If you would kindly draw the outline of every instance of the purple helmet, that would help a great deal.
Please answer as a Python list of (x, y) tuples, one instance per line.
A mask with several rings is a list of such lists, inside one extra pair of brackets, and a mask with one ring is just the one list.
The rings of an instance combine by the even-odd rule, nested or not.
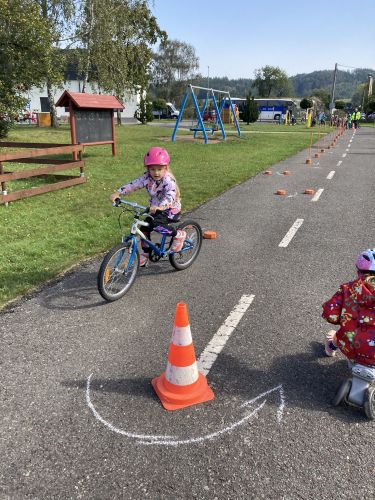
[(375, 271), (375, 249), (369, 249), (364, 251), (357, 257), (356, 262), (356, 266), (359, 271)]
[(160, 147), (151, 147), (144, 157), (144, 165), (147, 167), (152, 165), (167, 166), (168, 166), (170, 162), (170, 158), (168, 152), (164, 149)]

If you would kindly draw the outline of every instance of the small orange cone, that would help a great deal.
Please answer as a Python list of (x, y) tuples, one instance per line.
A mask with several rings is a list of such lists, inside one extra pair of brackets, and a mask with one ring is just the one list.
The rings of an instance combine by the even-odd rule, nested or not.
[(278, 190), (274, 193), (281, 196), (287, 195), (286, 194), (286, 190), (282, 189), (276, 189)]
[(216, 239), (217, 235), (218, 234), (214, 231), (210, 230), (207, 230), (203, 232), (203, 238), (206, 239)]
[(305, 163), (309, 165), (313, 163), (312, 162), (311, 158), (306, 159), (306, 162)]
[(214, 393), (208, 385), (206, 378), (202, 373), (198, 372), (198, 370), (188, 316), (187, 307), (184, 302), (179, 302), (176, 307), (176, 311), (172, 339), (169, 348), (167, 367), (165, 372), (151, 381), (153, 387), (165, 409), (170, 411), (184, 408), (193, 405), (214, 399)]
[(308, 194), (311, 195), (315, 194), (315, 190), (310, 188), (306, 188), (304, 191), (304, 194)]
[(291, 171), (287, 170), (286, 170), (281, 173), (284, 175), (291, 175)]
[(262, 173), (265, 175), (272, 175), (272, 171), (268, 170), (267, 170)]

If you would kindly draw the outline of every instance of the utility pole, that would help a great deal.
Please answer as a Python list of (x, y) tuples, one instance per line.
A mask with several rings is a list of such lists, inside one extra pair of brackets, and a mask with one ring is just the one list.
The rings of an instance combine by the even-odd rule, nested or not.
[(335, 63), (335, 67), (334, 72), (333, 81), (331, 95), (331, 100), (329, 108), (330, 108), (330, 112), (332, 113), (332, 111), (335, 107), (335, 90), (337, 74), (337, 63)]
[(209, 88), (209, 66), (207, 66), (208, 70), (207, 83), (207, 88)]

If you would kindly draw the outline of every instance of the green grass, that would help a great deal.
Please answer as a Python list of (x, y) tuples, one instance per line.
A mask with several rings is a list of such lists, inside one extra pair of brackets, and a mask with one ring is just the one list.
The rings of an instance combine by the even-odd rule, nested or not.
[[(117, 140), (117, 156), (112, 158), (110, 146), (87, 147), (85, 151), (85, 170), (88, 182), (82, 185), (10, 203), (8, 207), (0, 204), (0, 232), (2, 241), (0, 260), (0, 308), (9, 301), (57, 275), (79, 261), (104, 251), (119, 241), (120, 237), (115, 209), (109, 203), (109, 194), (123, 184), (143, 173), (143, 157), (148, 148), (156, 144), (167, 148), (172, 158), (171, 167), (178, 181), (182, 195), (183, 210), (188, 211), (279, 161), (310, 145), (310, 130), (302, 126), (281, 126), (270, 124), (243, 125), (244, 135), (239, 139), (230, 134), (227, 142), (207, 145), (179, 140), (170, 144), (171, 129), (151, 126), (124, 126), (116, 128)], [(70, 133), (66, 127), (56, 130), (25, 126), (12, 130), (9, 141), (70, 143)], [(10, 190), (39, 185), (47, 181), (32, 179), (25, 181), (16, 181), (7, 185)], [(145, 192), (134, 193), (131, 199), (146, 204), (147, 198)], [(8, 163), (6, 170), (16, 170), (23, 167)], [(314, 139), (318, 131), (314, 129)], [(36, 167), (28, 164), (28, 168)]]

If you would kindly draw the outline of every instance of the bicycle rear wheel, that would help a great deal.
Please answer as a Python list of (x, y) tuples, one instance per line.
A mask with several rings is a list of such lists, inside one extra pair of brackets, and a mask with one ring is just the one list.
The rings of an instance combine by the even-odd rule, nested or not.
[(185, 231), (187, 236), (183, 247), (181, 251), (168, 256), (171, 264), (175, 269), (179, 270), (183, 270), (189, 267), (194, 261), (197, 257), (201, 249), (202, 241), (202, 230), (200, 226), (197, 222), (191, 220), (187, 220), (179, 225), (178, 228)]
[(133, 246), (132, 241), (120, 244), (111, 249), (104, 258), (99, 271), (97, 279), (98, 291), (105, 300), (110, 301), (114, 301), (119, 299), (125, 295), (132, 285), (135, 279), (139, 265), (139, 253), (137, 249), (130, 267), (129, 262)]

